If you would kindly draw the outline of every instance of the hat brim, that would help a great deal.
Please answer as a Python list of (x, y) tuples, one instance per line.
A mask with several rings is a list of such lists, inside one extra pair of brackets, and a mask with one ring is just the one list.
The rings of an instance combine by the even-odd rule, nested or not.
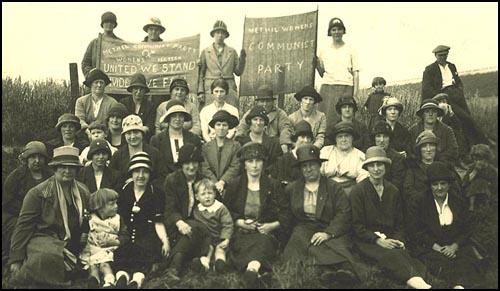
[(301, 102), (302, 98), (308, 96), (313, 98), (315, 104), (322, 102), (322, 97), (318, 94), (319, 95), (313, 94), (295, 94), (294, 97), (298, 102)]
[(134, 170), (140, 168), (145, 168), (149, 170), (150, 171), (152, 171), (152, 167), (148, 164), (144, 162), (145, 163), (137, 163), (129, 167), (128, 171), (129, 173)]
[(366, 166), (371, 163), (376, 162), (382, 162), (391, 166), (392, 162), (389, 158), (385, 157), (373, 157), (364, 161), (362, 165), (362, 168), (366, 170)]
[(312, 139), (310, 140), (314, 140), (314, 135), (312, 131), (306, 131), (308, 132), (302, 131), (304, 132), (297, 132), (291, 136), (291, 140), (294, 142), (296, 142), (298, 137), (301, 136), (308, 136)]
[(161, 26), (163, 25), (155, 24), (146, 24), (143, 28), (143, 29), (146, 33), (149, 31), (147, 31), (150, 26), (155, 26), (160, 28), (160, 34), (161, 34), (166, 30), (165, 27)]
[(48, 166), (53, 167), (62, 165), (63, 166), (70, 166), (79, 167), (83, 167), (83, 165), (82, 164), (78, 162), (78, 163), (74, 161), (66, 161), (62, 160), (60, 161), (56, 161), (50, 162), (49, 161)]
[(257, 101), (261, 100), (265, 100), (270, 99), (274, 100), (277, 98), (274, 96), (256, 96), (254, 100)]
[(397, 104), (393, 104), (385, 106), (383, 104), (379, 110), (379, 114), (383, 116), (385, 116), (385, 111), (390, 107), (396, 107), (399, 111), (400, 116), (403, 111), (403, 105), (398, 103)]
[(352, 129), (341, 129), (343, 130), (336, 131), (332, 133), (330, 137), (331, 137), (331, 141), (335, 146), (336, 144), (336, 136), (340, 133), (347, 133), (352, 135), (353, 137), (353, 141), (359, 138), (359, 134), (355, 131)]
[(135, 87), (139, 87), (144, 88), (146, 92), (144, 93), (149, 93), (150, 91), (149, 87), (145, 86), (147, 85), (141, 84), (131, 84), (128, 88), (127, 86), (127, 91), (131, 93), (133, 88)]
[(220, 28), (216, 28), (218, 29), (213, 29), (210, 33), (211, 37), (214, 37), (215, 32), (218, 31), (222, 31), (226, 34), (226, 38), (228, 38), (230, 34), (229, 33), (227, 30)]
[(420, 108), (420, 109), (416, 111), (416, 115), (421, 118), (422, 118), (423, 112), (428, 109), (436, 109), (438, 113), (438, 117), (440, 117), (444, 115), (444, 110), (438, 106), (436, 104), (436, 107), (430, 107)]
[(213, 128), (215, 128), (215, 123), (218, 122), (227, 122), (230, 130), (238, 126), (239, 122), (237, 118), (233, 116), (230, 117), (226, 118), (213, 119), (209, 122), (209, 126)]
[(121, 134), (123, 135), (124, 134), (127, 132), (131, 131), (132, 130), (138, 130), (142, 132), (144, 133), (142, 134), (146, 134), (146, 132), (150, 129), (146, 126), (131, 126), (129, 127), (125, 130), (123, 129)]
[(92, 160), (93, 155), (96, 153), (101, 151), (105, 151), (108, 155), (108, 159), (110, 159), (112, 154), (111, 155), (111, 150), (108, 148), (98, 148), (92, 151), (89, 150), (88, 154), (87, 155), (87, 160)]
[(170, 116), (171, 115), (175, 113), (183, 113), (185, 117), (184, 120), (186, 122), (192, 121), (192, 116), (186, 111), (177, 111), (177, 110), (175, 111), (167, 112), (160, 118), (161, 122), (166, 122), (166, 121)]
[(319, 158), (314, 158), (313, 157), (306, 159), (302, 160), (298, 160), (294, 162), (292, 166), (294, 167), (298, 167), (303, 163), (311, 161), (316, 161), (320, 163), (320, 164), (329, 160), (325, 159)]
[(342, 103), (336, 104), (335, 108), (337, 113), (340, 114), (341, 114), (341, 107), (345, 105), (349, 105), (353, 107), (354, 108), (354, 112), (357, 112), (358, 110), (357, 104), (349, 102), (350, 103), (344, 102)]
[(103, 80), (105, 82), (105, 86), (109, 85), (111, 82), (111, 81), (108, 76), (104, 75), (100, 75), (100, 76), (95, 77), (91, 79), (87, 79), (82, 83), (86, 86), (90, 88), (92, 84), (95, 80)]
[(58, 122), (55, 127), (58, 132), (60, 131), (60, 127), (65, 123), (72, 123), (76, 125), (77, 126), (77, 130), (80, 130), (81, 129), (81, 125), (80, 122), (73, 121), (69, 120), (65, 120), (65, 121)]

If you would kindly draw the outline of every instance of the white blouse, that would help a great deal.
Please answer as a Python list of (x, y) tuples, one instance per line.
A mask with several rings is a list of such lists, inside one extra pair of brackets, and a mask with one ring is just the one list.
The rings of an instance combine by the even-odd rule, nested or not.
[(349, 153), (342, 152), (334, 145), (322, 147), (320, 154), (320, 158), (327, 159), (327, 161), (323, 162), (321, 168), (321, 174), (334, 180), (334, 181), (342, 183), (354, 179), (358, 183), (368, 177), (369, 173), (362, 168), (362, 164), (365, 159), (365, 154), (361, 151), (353, 147)]
[(436, 200), (435, 201), (436, 208), (438, 213), (440, 224), (442, 226), (451, 225), (453, 222), (453, 214), (448, 204), (448, 194), (447, 194), (444, 202), (441, 208)]

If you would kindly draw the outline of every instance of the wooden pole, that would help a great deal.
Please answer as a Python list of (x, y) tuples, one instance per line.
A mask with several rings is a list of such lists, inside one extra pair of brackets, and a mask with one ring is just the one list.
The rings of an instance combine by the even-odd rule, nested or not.
[(68, 111), (72, 113), (74, 113), (76, 100), (79, 95), (79, 89), (78, 70), (77, 63), (70, 63), (69, 65), (70, 77), (70, 98), (68, 106), (69, 106)]
[[(316, 32), (315, 45), (314, 54), (313, 58), (316, 58), (317, 54), (318, 40), (318, 27), (319, 9), (319, 5), (317, 6), (316, 21)], [(312, 70), (312, 84), (311, 84), (314, 88), (315, 84), (315, 79), (316, 71), (316, 67), (313, 67)]]
[(284, 92), (285, 82), (285, 66), (281, 66), (282, 70), (278, 73), (278, 89), (280, 93), (278, 95), (278, 107), (282, 109), (284, 109), (284, 102), (285, 94), (282, 92)]

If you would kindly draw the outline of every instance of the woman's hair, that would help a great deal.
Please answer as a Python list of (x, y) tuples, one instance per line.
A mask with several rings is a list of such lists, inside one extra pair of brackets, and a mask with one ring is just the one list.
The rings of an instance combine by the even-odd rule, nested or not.
[(227, 95), (229, 89), (229, 85), (228, 85), (227, 81), (221, 78), (222, 79), (217, 79), (213, 81), (210, 88), (211, 88), (211, 93), (217, 87), (223, 88), (226, 92)]
[(118, 196), (119, 196), (117, 192), (111, 189), (106, 188), (102, 188), (91, 194), (89, 201), (89, 210), (93, 212), (94, 212), (100, 209), (106, 205), (109, 201), (117, 200)]
[(216, 190), (215, 183), (209, 179), (208, 178), (204, 178), (199, 181), (195, 183), (194, 187), (195, 193), (198, 193), (200, 189), (202, 186), (206, 188), (207, 189), (211, 189), (215, 192), (214, 193), (218, 192)]

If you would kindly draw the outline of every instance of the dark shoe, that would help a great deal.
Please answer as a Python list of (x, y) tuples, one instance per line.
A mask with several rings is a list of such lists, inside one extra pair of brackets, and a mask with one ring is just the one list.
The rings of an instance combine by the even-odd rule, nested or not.
[(122, 275), (124, 276), (120, 276), (116, 282), (116, 285), (115, 285), (117, 289), (126, 289), (128, 284), (126, 276)]
[(87, 279), (87, 288), (90, 289), (98, 289), (99, 287), (99, 282), (95, 277), (91, 276), (91, 277)]
[(126, 289), (139, 289), (137, 282), (133, 281), (129, 283)]
[(220, 259), (219, 259), (215, 261), (214, 267), (216, 272), (219, 273), (226, 273), (227, 271), (227, 266), (226, 262)]
[(258, 273), (253, 271), (248, 271), (247, 269), (243, 275), (243, 277), (244, 287), (248, 289), (257, 289), (259, 286)]
[(194, 258), (191, 263), (190, 267), (193, 272), (198, 273), (203, 273), (205, 271), (205, 267), (202, 264), (200, 258)]

